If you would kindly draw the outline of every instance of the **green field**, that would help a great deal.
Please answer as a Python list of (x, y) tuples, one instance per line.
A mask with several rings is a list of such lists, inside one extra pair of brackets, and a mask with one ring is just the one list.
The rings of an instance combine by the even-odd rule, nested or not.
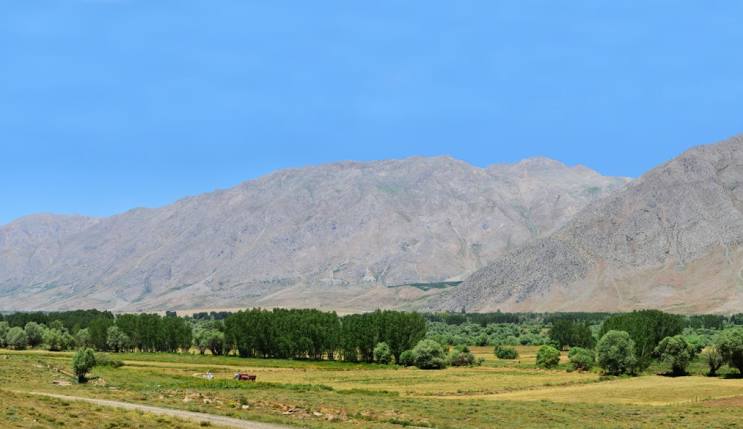
[[(193, 427), (200, 425), (163, 417), (29, 395), (23, 392), (45, 392), (73, 396), (116, 400), (310, 428), (392, 428), (410, 426), (444, 428), (543, 427), (737, 427), (743, 422), (743, 379), (726, 376), (718, 378), (704, 377), (701, 363), (693, 364), (690, 376), (673, 378), (648, 374), (637, 377), (615, 378), (602, 377), (596, 372), (567, 372), (565, 366), (555, 370), (534, 369), (536, 347), (519, 347), (520, 359), (513, 361), (497, 360), (488, 347), (473, 349), (486, 362), (480, 367), (428, 371), (390, 366), (328, 362), (250, 359), (183, 354), (143, 353), (115, 355), (126, 362), (121, 368), (96, 367), (92, 375), (96, 378), (86, 385), (77, 384), (65, 374), (70, 368), (71, 353), (57, 352), (0, 350), (0, 387), (4, 399), (0, 423), (2, 427)], [(232, 375), (239, 370), (258, 374), (258, 383), (232, 381)], [(202, 377), (208, 370), (216, 376), (211, 382)]]

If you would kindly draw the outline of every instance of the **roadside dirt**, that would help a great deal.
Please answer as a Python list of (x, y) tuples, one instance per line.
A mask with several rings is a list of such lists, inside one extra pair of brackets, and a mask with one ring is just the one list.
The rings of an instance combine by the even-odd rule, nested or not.
[(14, 393), (49, 397), (69, 401), (80, 401), (102, 406), (130, 410), (136, 410), (148, 413), (179, 418), (199, 423), (206, 422), (216, 426), (245, 429), (292, 429), (292, 427), (282, 425), (249, 421), (223, 416), (166, 408), (118, 401), (106, 400), (72, 396), (55, 394), (42, 392), (34, 392), (14, 391)]

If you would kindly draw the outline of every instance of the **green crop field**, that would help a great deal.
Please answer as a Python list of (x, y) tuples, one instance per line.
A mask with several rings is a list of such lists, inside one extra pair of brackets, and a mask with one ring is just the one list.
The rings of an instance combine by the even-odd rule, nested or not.
[[(77, 384), (69, 375), (72, 352), (57, 352), (0, 350), (0, 393), (3, 399), (0, 427), (197, 427), (205, 424), (87, 404), (40, 397), (29, 393), (49, 393), (79, 397), (115, 400), (309, 428), (394, 428), (410, 426), (443, 428), (548, 427), (737, 427), (743, 420), (743, 379), (728, 377), (704, 377), (701, 362), (691, 366), (691, 376), (672, 378), (647, 373), (638, 377), (604, 378), (597, 372), (567, 372), (565, 363), (555, 370), (535, 369), (535, 346), (518, 346), (520, 358), (512, 361), (495, 359), (491, 347), (473, 348), (475, 355), (485, 359), (482, 366), (429, 371), (392, 366), (321, 361), (272, 360), (190, 354), (145, 353), (119, 354), (115, 356), (126, 363), (121, 368), (96, 366), (89, 384)], [(238, 370), (257, 374), (258, 382), (235, 382), (231, 377)], [(203, 377), (208, 370), (215, 375), (209, 381)]]

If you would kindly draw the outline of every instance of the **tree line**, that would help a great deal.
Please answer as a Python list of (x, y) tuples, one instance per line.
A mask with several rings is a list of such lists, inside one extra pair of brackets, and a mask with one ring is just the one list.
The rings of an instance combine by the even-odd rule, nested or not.
[(393, 311), (377, 311), (370, 313), (348, 315), (340, 317), (334, 312), (324, 312), (317, 310), (295, 310), (280, 309), (268, 310), (254, 309), (239, 312), (226, 318), (224, 322), (227, 347), (236, 350), (239, 355), (245, 357), (287, 358), (332, 359), (341, 358), (347, 361), (374, 362), (374, 348), (380, 343), (386, 343), (397, 362), (402, 352), (413, 348), (426, 335), (426, 320), (418, 314)]
[(402, 353), (413, 348), (426, 334), (426, 321), (420, 314), (394, 311), (380, 311), (339, 317), (336, 313), (309, 309), (252, 309), (229, 314), (215, 313), (209, 317), (205, 313), (196, 318), (184, 318), (170, 312), (164, 317), (157, 314), (128, 314), (114, 315), (108, 312), (86, 311), (51, 313), (18, 313), (7, 316), (0, 323), (0, 347), (24, 348), (45, 345), (51, 350), (64, 350), (89, 346), (97, 351), (128, 352), (168, 352), (189, 351), (193, 345), (201, 354), (208, 350), (215, 355), (233, 353), (243, 357), (310, 359), (341, 359), (353, 362), (375, 362), (375, 348), (388, 349), (390, 357), (399, 362)]

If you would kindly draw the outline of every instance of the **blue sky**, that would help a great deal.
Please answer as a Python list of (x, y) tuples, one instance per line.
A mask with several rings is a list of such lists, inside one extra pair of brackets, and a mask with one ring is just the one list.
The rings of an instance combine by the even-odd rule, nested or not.
[(364, 160), (447, 154), (481, 166), (539, 155), (588, 166), (606, 174), (636, 176), (693, 145), (711, 142), (743, 132), (743, 25), (743, 1), (494, 1), (341, 1), (41, 0), (5, 2), (0, 17), (0, 224), (29, 213), (50, 212), (107, 215), (138, 206), (159, 206), (184, 196), (230, 186), (279, 168), (349, 159)]

